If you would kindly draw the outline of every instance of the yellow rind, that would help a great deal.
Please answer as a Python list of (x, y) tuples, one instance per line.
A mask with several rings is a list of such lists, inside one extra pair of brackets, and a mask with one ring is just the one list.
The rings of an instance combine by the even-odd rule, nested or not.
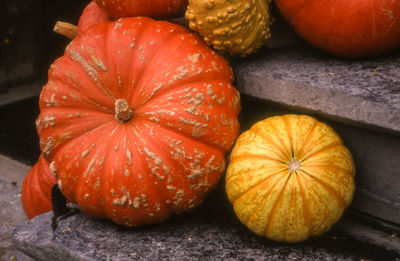
[[(350, 153), (334, 130), (327, 125), (308, 116), (300, 115), (286, 115), (271, 117), (257, 123), (238, 137), (231, 154), (226, 176), (226, 191), (228, 198), (233, 205), (236, 214), (240, 221), (256, 234), (261, 235), (273, 240), (287, 242), (298, 242), (306, 239), (311, 236), (316, 236), (326, 233), (340, 218), (345, 210), (351, 203), (355, 189), (355, 184), (354, 180), (355, 170), (353, 159)], [(294, 172), (289, 171), (288, 164), (293, 159), (300, 161), (300, 169)]]

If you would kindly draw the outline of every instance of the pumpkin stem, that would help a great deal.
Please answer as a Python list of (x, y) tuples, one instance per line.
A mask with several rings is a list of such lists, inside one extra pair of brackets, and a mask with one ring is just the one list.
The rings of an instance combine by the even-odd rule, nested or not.
[(75, 38), (76, 38), (78, 27), (72, 24), (64, 22), (58, 21), (55, 25), (53, 30), (57, 33), (66, 37), (72, 40)]
[(126, 122), (130, 120), (131, 119), (133, 115), (133, 111), (130, 109), (129, 104), (125, 99), (117, 99), (115, 102), (115, 117), (118, 121), (122, 122)]
[(294, 158), (289, 162), (288, 167), (290, 172), (295, 172), (300, 170), (301, 169), (301, 165), (300, 161), (295, 158)]

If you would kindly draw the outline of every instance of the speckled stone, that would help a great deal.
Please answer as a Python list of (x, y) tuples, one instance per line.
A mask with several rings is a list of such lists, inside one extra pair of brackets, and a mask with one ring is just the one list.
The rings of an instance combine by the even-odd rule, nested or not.
[(94, 220), (81, 213), (74, 215), (62, 220), (54, 233), (51, 229), (51, 221), (52, 213), (43, 214), (20, 226), (15, 230), (13, 235), (14, 243), (19, 249), (38, 260), (97, 260), (197, 260), (358, 260), (364, 259), (371, 260), (394, 260), (400, 255), (374, 246), (350, 239), (337, 231), (332, 232), (324, 236), (298, 244), (290, 244), (276, 243), (255, 235), (237, 221), (231, 209), (223, 199), (221, 190), (200, 207), (191, 213), (174, 216), (164, 224), (134, 228), (127, 228), (116, 226), (110, 222)]
[(400, 130), (400, 52), (381, 57), (359, 60), (346, 60), (337, 58), (324, 54), (317, 50), (305, 45), (299, 44), (285, 48), (260, 50), (260, 52), (246, 59), (240, 59), (232, 60), (232, 66), (234, 70), (236, 79), (236, 86), (240, 92), (270, 102), (285, 106), (300, 111), (311, 112), (343, 122), (387, 130), (399, 134)]
[(10, 168), (10, 164), (5, 164), (4, 160), (0, 157), (0, 164), (2, 171), (0, 171), (0, 261), (9, 261), (15, 258), (20, 261), (30, 261), (32, 260), (22, 253), (16, 249), (12, 242), (12, 235), (13, 231), (17, 226), (21, 224), (27, 220), (21, 206), (20, 199), (20, 195), (21, 185), (13, 181), (11, 182), (2, 178), (2, 173), (6, 169), (13, 170), (14, 166)]

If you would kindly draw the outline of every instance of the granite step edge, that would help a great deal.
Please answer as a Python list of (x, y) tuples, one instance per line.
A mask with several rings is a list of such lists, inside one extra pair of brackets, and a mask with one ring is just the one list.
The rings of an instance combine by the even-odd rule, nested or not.
[(236, 74), (236, 86), (240, 93), (260, 100), (303, 113), (314, 113), (323, 117), (342, 123), (360, 127), (375, 131), (385, 132), (396, 136), (400, 135), (400, 110), (394, 110), (388, 105), (371, 101), (358, 96), (347, 95), (334, 88), (328, 89), (319, 88), (314, 86), (287, 80), (275, 79), (271, 76), (261, 75), (256, 72), (244, 71), (238, 71)]

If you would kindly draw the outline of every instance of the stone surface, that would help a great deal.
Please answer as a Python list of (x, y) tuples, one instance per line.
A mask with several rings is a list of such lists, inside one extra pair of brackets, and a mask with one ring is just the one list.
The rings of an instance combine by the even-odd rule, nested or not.
[(308, 46), (299, 44), (285, 48), (275, 49), (264, 49), (255, 55), (244, 59), (232, 59), (232, 66), (234, 70), (236, 79), (236, 87), (242, 93), (300, 111), (315, 113), (344, 122), (359, 125), (363, 125), (400, 134), (400, 52), (377, 58), (358, 60), (343, 60), (326, 55)]
[(364, 226), (357, 222), (347, 220), (342, 222), (338, 225), (339, 229), (345, 233), (343, 234), (349, 235), (357, 240), (370, 243), (376, 245), (380, 245), (386, 249), (395, 251), (400, 254), (400, 239), (396, 233), (386, 233), (380, 230), (375, 229), (371, 227)]
[(0, 155), (0, 234), (0, 261), (9, 261), (14, 256), (18, 261), (31, 260), (31, 259), (16, 249), (12, 242), (12, 233), (15, 228), (27, 220), (21, 206), (20, 197), (20, 193), (22, 181), (29, 168), (29, 167)]
[(9, 104), (26, 99), (37, 96), (38, 97), (41, 91), (42, 87), (42, 86), (41, 82), (37, 81), (35, 82), (31, 82), (15, 85), (10, 89), (6, 92), (2, 93), (0, 93), (0, 106), (1, 106)]
[(0, 154), (0, 179), (9, 183), (12, 183), (19, 187), (21, 186), (25, 176), (28, 172), (30, 170), (30, 166), (28, 166), (20, 162), (14, 160), (5, 156)]
[(229, 218), (219, 210), (208, 208), (206, 213), (200, 211), (175, 217), (163, 224), (137, 228), (124, 228), (105, 221), (96, 221), (81, 213), (74, 215), (62, 220), (54, 233), (51, 229), (51, 221), (52, 213), (43, 214), (20, 226), (15, 231), (13, 237), (16, 246), (37, 260), (173, 260), (358, 260), (394, 260), (400, 258), (400, 254), (355, 241), (337, 232), (332, 232), (325, 236), (298, 244), (290, 244), (276, 243), (255, 235), (242, 225)]

